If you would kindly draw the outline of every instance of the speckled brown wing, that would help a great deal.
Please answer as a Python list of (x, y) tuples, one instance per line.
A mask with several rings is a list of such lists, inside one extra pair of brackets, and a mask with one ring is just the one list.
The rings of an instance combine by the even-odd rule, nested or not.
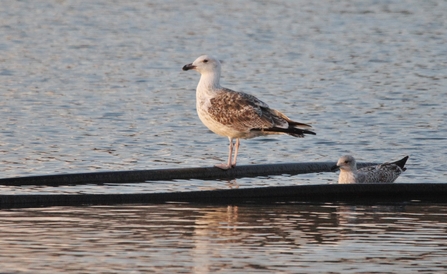
[(267, 104), (253, 96), (245, 93), (237, 92), (227, 89), (223, 89), (219, 94), (210, 100), (210, 106), (208, 110), (209, 115), (216, 121), (224, 125), (230, 125), (237, 130), (244, 132), (249, 131), (252, 129), (257, 129), (270, 128), (275, 126), (278, 127), (288, 127), (288, 123), (280, 117), (276, 117), (268, 110), (270, 110)]

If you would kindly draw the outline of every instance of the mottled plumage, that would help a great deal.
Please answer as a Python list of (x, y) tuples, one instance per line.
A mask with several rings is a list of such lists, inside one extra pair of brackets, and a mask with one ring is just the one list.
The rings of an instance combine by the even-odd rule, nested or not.
[(338, 160), (337, 164), (333, 169), (339, 168), (340, 170), (339, 180), (338, 182), (339, 184), (362, 183), (392, 183), (398, 178), (400, 174), (406, 170), (405, 166), (406, 162), (409, 157), (406, 156), (400, 160), (393, 162), (389, 162), (374, 166), (370, 166), (357, 169), (356, 164), (355, 158), (349, 155), (345, 155)]
[[(312, 127), (307, 124), (297, 122), (290, 120), (287, 116), (276, 110), (270, 109), (268, 105), (250, 94), (234, 91), (220, 86), (219, 82), (220, 78), (221, 66), (220, 62), (211, 56), (203, 55), (198, 58), (192, 63), (184, 66), (182, 70), (188, 70), (193, 69), (202, 74), (196, 90), (196, 106), (199, 118), (210, 130), (219, 135), (228, 137), (230, 142), (228, 159), (227, 164), (215, 165), (223, 169), (228, 169), (235, 166), (240, 142), (240, 137), (244, 139), (273, 134), (288, 134), (297, 137), (304, 137), (305, 134), (316, 134), (308, 129)], [(232, 139), (236, 139), (235, 150), (233, 161), (231, 159), (234, 144)]]

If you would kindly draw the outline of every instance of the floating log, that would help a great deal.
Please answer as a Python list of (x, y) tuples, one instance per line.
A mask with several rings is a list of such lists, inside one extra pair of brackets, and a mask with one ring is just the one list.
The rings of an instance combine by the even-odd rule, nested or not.
[[(68, 185), (91, 184), (103, 184), (108, 183), (112, 184), (135, 183), (142, 183), (148, 181), (170, 180), (209, 179), (215, 179), (228, 180), (245, 177), (252, 177), (287, 174), (292, 175), (322, 172), (331, 172), (331, 168), (337, 163), (334, 162), (310, 162), (306, 163), (291, 163), (237, 166), (229, 170), (224, 170), (214, 167), (188, 168), (123, 171), (100, 172), (69, 174), (64, 174), (22, 177), (6, 178), (0, 180), (0, 185), (18, 186), (23, 185), (40, 185), (53, 186)], [(373, 163), (359, 163), (358, 166), (373, 165)]]
[(393, 184), (343, 184), (309, 185), (251, 188), (201, 191), (135, 194), (67, 194), (45, 195), (0, 195), (0, 208), (46, 207), (51, 206), (109, 205), (120, 204), (141, 204), (177, 202), (216, 204), (225, 204), (282, 203), (335, 203), (358, 204), (375, 204), (437, 202), (446, 203), (447, 184), (432, 183), (405, 184), (395, 183)]

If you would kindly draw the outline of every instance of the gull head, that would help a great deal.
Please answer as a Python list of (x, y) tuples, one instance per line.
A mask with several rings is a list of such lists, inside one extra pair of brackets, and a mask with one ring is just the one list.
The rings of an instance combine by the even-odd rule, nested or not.
[(340, 157), (336, 165), (336, 166), (333, 167), (332, 170), (337, 169), (341, 169), (345, 171), (355, 171), (356, 169), (356, 162), (353, 156), (349, 155), (345, 155), (341, 157)]
[(181, 68), (185, 71), (190, 70), (192, 69), (197, 71), (202, 74), (206, 74), (210, 73), (215, 74), (217, 73), (220, 77), (220, 72), (221, 64), (219, 60), (211, 56), (207, 55), (203, 55), (199, 57), (194, 61), (195, 62), (186, 65)]

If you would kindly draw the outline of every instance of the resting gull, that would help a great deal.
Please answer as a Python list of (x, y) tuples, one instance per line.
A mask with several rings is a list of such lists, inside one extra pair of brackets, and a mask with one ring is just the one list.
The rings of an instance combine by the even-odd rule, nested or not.
[[(293, 121), (279, 111), (272, 109), (265, 103), (258, 99), (254, 96), (241, 92), (234, 91), (223, 87), (219, 84), (221, 73), (221, 64), (219, 60), (207, 55), (202, 55), (196, 59), (193, 63), (185, 65), (182, 70), (186, 71), (192, 69), (198, 71), (201, 75), (196, 91), (196, 107), (200, 120), (213, 132), (219, 135), (228, 137), (229, 141), (229, 152), (227, 164), (214, 165), (217, 167), (225, 170), (236, 166), (237, 155), (240, 143), (240, 138), (245, 139), (274, 134), (288, 134), (295, 137), (304, 137), (305, 134), (311, 134), (315, 135), (315, 133), (307, 129), (312, 127), (310, 125)], [(233, 161), (232, 158), (233, 148), (235, 149)]]
[(337, 164), (331, 169), (335, 170), (339, 168), (340, 170), (339, 179), (338, 184), (365, 183), (392, 183), (398, 178), (400, 174), (406, 170), (404, 166), (409, 156), (406, 156), (400, 160), (393, 162), (389, 162), (378, 165), (373, 166), (369, 166), (358, 169), (357, 170), (355, 158), (349, 155), (346, 155), (339, 158)]

